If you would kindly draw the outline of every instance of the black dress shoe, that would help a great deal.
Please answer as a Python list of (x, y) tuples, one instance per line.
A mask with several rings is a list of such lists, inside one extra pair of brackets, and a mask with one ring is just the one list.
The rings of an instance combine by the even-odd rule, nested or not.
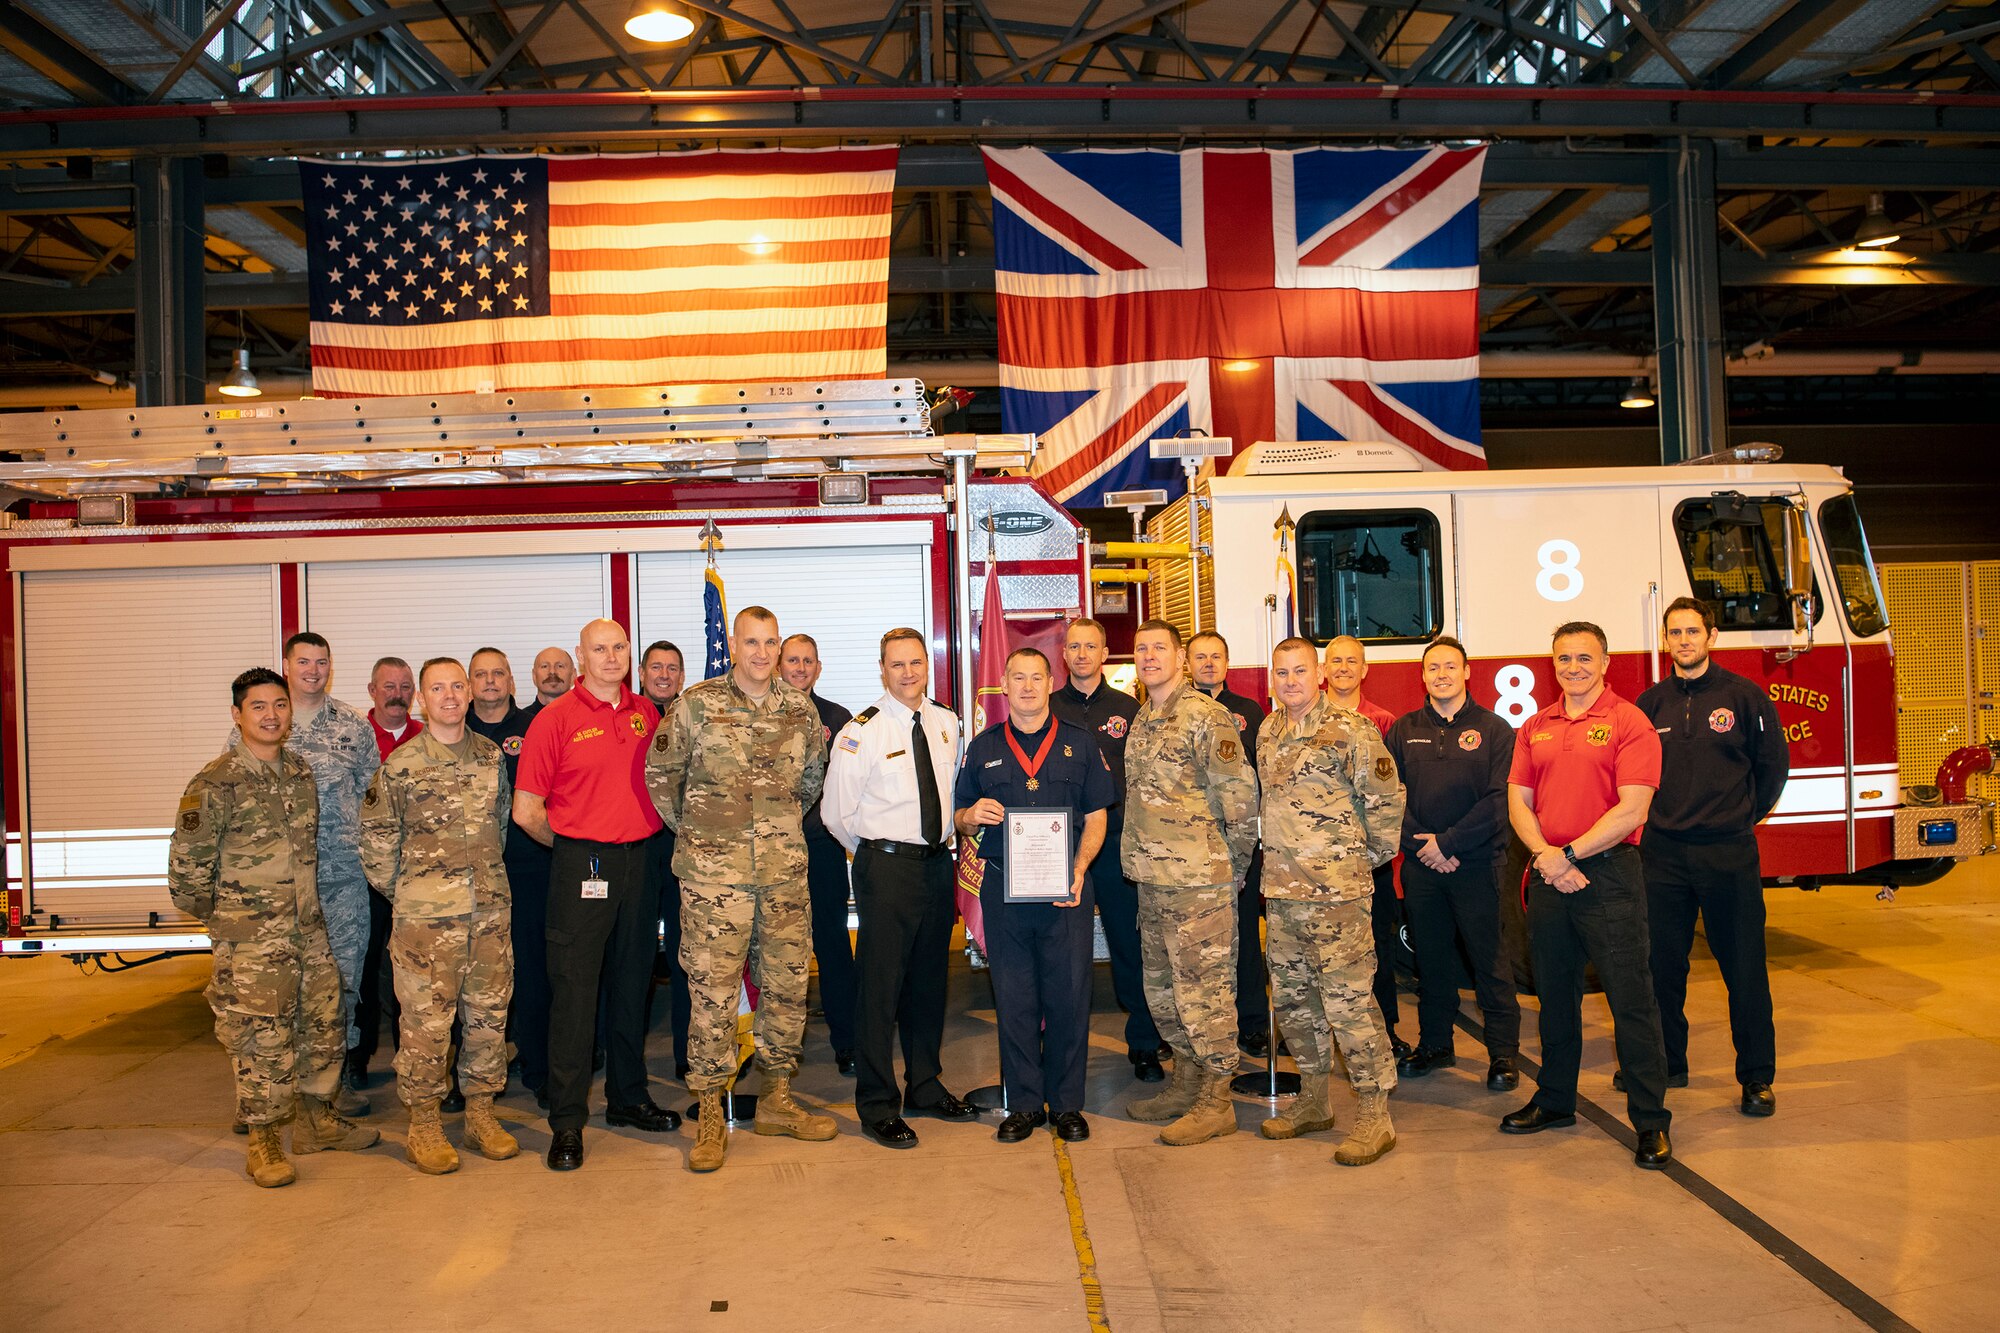
[(1672, 1148), (1668, 1132), (1662, 1129), (1639, 1131), (1637, 1138), (1637, 1148), (1635, 1152), (1635, 1164), (1644, 1169), (1657, 1170), (1664, 1169), (1672, 1159)]
[(608, 1107), (605, 1116), (607, 1124), (614, 1126), (628, 1126), (650, 1133), (667, 1133), (678, 1129), (682, 1122), (679, 1113), (658, 1106), (649, 1100), (634, 1105)]
[(1741, 1111), (1745, 1116), (1766, 1117), (1775, 1114), (1775, 1096), (1770, 1083), (1752, 1082), (1743, 1085), (1740, 1106)]
[(901, 1149), (914, 1148), (918, 1142), (917, 1133), (899, 1116), (893, 1116), (880, 1120), (863, 1123), (864, 1133), (870, 1138), (886, 1147)]
[(1436, 1069), (1455, 1066), (1456, 1062), (1455, 1053), (1448, 1047), (1420, 1047), (1398, 1061), (1397, 1072), (1402, 1077), (1422, 1077)]
[[(1687, 1088), (1689, 1084), (1689, 1074), (1684, 1071), (1679, 1073), (1669, 1073), (1666, 1084), (1667, 1088)], [(1614, 1091), (1626, 1092), (1626, 1083), (1622, 1069), (1614, 1072), (1612, 1083)]]
[(856, 1072), (856, 1060), (853, 1050), (835, 1050), (836, 1071), (845, 1076), (854, 1076)]
[(1165, 1080), (1165, 1075), (1158, 1053), (1142, 1053), (1131, 1056), (1135, 1080), (1154, 1084)]
[(1502, 1118), (1499, 1127), (1501, 1132), (1518, 1135), (1532, 1134), (1548, 1129), (1575, 1125), (1576, 1119), (1574, 1113), (1558, 1115), (1532, 1101), (1522, 1108)]
[(1268, 1030), (1240, 1032), (1236, 1042), (1243, 1053), (1254, 1058), (1266, 1058), (1270, 1049), (1270, 1036)]
[(1086, 1140), (1090, 1135), (1090, 1127), (1081, 1112), (1057, 1112), (1052, 1118), (1054, 1131), (1059, 1138), (1071, 1142)]
[(905, 1106), (905, 1114), (926, 1116), (950, 1122), (964, 1122), (976, 1120), (980, 1114), (978, 1108), (947, 1092), (941, 1100), (925, 1106)]
[(1038, 1128), (1047, 1123), (1047, 1117), (1042, 1110), (1031, 1111), (1013, 1111), (1002, 1121), (995, 1134), (999, 1142), (1013, 1143), (1025, 1140)]
[(1501, 1056), (1491, 1060), (1486, 1078), (1486, 1087), (1491, 1091), (1510, 1091), (1518, 1088), (1519, 1076), (1514, 1057)]
[(1397, 1037), (1393, 1030), (1388, 1033), (1393, 1058), (1400, 1062), (1413, 1054), (1414, 1048), (1407, 1042)]
[(558, 1130), (554, 1134), (547, 1156), (548, 1168), (555, 1171), (571, 1171), (579, 1168), (583, 1160), (583, 1150), (581, 1134), (579, 1130)]
[(460, 1113), (465, 1110), (466, 1100), (461, 1089), (455, 1083), (441, 1102), (441, 1110), (446, 1113)]

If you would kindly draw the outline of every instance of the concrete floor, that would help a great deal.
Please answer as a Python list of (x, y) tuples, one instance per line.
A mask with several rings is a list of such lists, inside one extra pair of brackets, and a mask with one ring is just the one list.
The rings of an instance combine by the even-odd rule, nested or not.
[[(1883, 905), (1864, 890), (1771, 894), (1771, 943), (1780, 1043), (1779, 1115), (1763, 1122), (1737, 1114), (1721, 987), (1710, 964), (1696, 967), (1692, 1087), (1673, 1096), (1681, 1173), (1641, 1173), (1607, 1130), (1591, 1122), (1524, 1140), (1497, 1135), (1494, 1119), (1524, 1098), (1484, 1092), (1481, 1060), (1405, 1085), (1392, 1102), (1401, 1143), (1377, 1165), (1353, 1171), (1330, 1164), (1334, 1135), (1274, 1144), (1254, 1135), (1260, 1106), (1239, 1101), (1240, 1134), (1196, 1149), (1172, 1150), (1117, 1112), (1132, 1089), (1108, 1001), (1095, 1021), (1091, 1141), (1069, 1150), (1075, 1211), (1051, 1137), (1003, 1147), (985, 1124), (917, 1122), (922, 1147), (896, 1154), (862, 1139), (816, 1022), (800, 1090), (841, 1117), (842, 1137), (825, 1145), (735, 1135), (726, 1169), (701, 1178), (683, 1170), (687, 1131), (660, 1141), (593, 1125), (583, 1171), (557, 1177), (540, 1164), (548, 1133), (522, 1095), (508, 1102), (527, 1151), (507, 1164), (471, 1158), (456, 1176), (421, 1178), (400, 1157), (404, 1118), (386, 1081), (372, 1090), (388, 1143), (366, 1154), (305, 1158), (297, 1186), (267, 1193), (246, 1184), (224, 1068), (201, 996), (206, 958), (159, 963), (122, 976), (85, 976), (58, 959), (0, 965), (0, 1323), (11, 1329), (78, 1327), (110, 1320), (140, 1328), (465, 1328), (498, 1323), (634, 1329), (1089, 1329), (1095, 1292), (1113, 1329), (1685, 1329), (1994, 1328), (2000, 1298), (2000, 858)], [(955, 1091), (993, 1081), (996, 1064), (985, 980), (958, 974), (945, 1066)], [(1610, 1046), (1601, 998), (1592, 997), (1583, 1093), (1612, 1111)], [(655, 1080), (658, 1101), (681, 1106), (681, 1090)]]

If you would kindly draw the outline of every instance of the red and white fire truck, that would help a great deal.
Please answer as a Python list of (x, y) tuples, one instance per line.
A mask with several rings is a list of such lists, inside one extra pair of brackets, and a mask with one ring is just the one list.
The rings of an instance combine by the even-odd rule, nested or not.
[(1192, 557), (1149, 561), (1155, 610), (1182, 624), (1214, 627), (1232, 644), (1232, 688), (1260, 698), (1270, 646), (1290, 628), (1319, 643), (1347, 634), (1364, 641), (1370, 668), (1363, 694), (1396, 713), (1421, 704), (1419, 661), (1424, 643), (1441, 632), (1461, 639), (1470, 654), (1472, 694), (1516, 726), (1558, 697), (1548, 655), (1552, 628), (1567, 621), (1593, 621), (1609, 635), (1611, 687), (1629, 700), (1671, 668), (1662, 645), (1661, 611), (1677, 596), (1696, 595), (1716, 608), (1720, 633), (1714, 659), (1755, 681), (1775, 703), (1791, 750), (1791, 778), (1780, 804), (1758, 831), (1768, 878), (1809, 887), (1838, 882), (1901, 886), (1936, 880), (1959, 858), (1991, 849), (1991, 803), (1966, 800), (1965, 776), (1993, 764), (1989, 746), (1970, 747), (1949, 758), (1926, 805), (1908, 801), (1898, 775), (1894, 674), (1889, 626), (1851, 485), (1834, 467), (1783, 465), (1767, 445), (1668, 468), (1435, 472), (1398, 444), (1259, 443), (1152, 520), (1151, 537), (1178, 550), (1188, 545), (1190, 511), (1198, 523)]

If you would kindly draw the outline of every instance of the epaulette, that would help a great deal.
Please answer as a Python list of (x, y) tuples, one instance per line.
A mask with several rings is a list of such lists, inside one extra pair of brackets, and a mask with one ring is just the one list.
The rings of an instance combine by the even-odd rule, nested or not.
[(852, 723), (858, 725), (865, 725), (879, 713), (879, 705), (870, 705), (851, 719)]

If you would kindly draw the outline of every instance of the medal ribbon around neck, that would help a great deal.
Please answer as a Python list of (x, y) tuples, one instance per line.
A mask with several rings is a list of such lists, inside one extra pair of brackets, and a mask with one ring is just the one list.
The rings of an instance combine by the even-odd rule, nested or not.
[(1052, 718), (1046, 735), (1032, 761), (1016, 738), (1014, 729), (1010, 721), (1005, 731), (1005, 737), (1010, 749), (1020, 762), (1027, 775), (1026, 787), (1030, 792), (1039, 790), (1038, 772), (1051, 751), (1057, 730)]

